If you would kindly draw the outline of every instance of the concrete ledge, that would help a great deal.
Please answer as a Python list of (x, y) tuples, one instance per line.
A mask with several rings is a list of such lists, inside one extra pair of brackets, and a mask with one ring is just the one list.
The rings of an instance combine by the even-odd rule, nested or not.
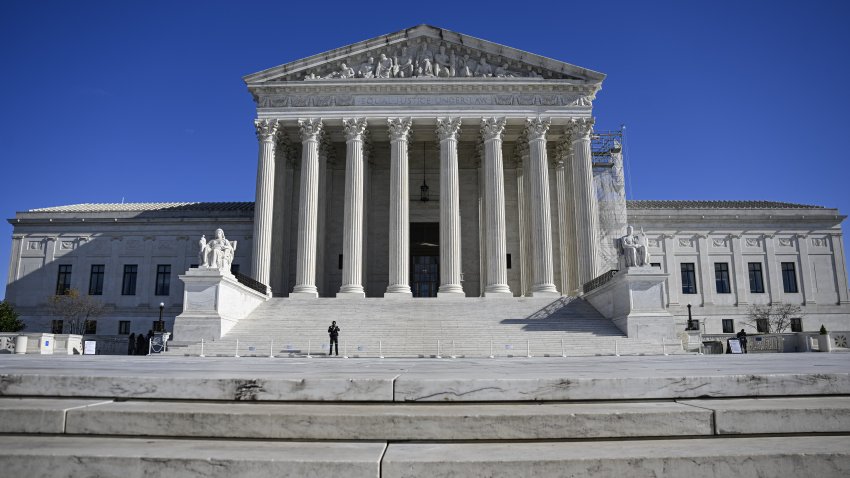
[(733, 399), (713, 400), (687, 400), (680, 403), (714, 411), (717, 434), (816, 433), (850, 433), (850, 397), (806, 397), (800, 398)]
[(239, 378), (211, 378), (176, 376), (140, 376), (54, 375), (28, 375), (6, 374), (0, 376), (0, 396), (102, 397), (106, 398), (189, 399), (245, 401), (392, 401), (392, 375), (383, 377), (325, 377)]
[(157, 402), (117, 402), (102, 406), (73, 410), (67, 416), (67, 433), (77, 434), (207, 437), (224, 438), (263, 438), (319, 440), (505, 440), (664, 436), (712, 435), (712, 411), (668, 402), (643, 402), (588, 404), (417, 405), (389, 404), (355, 405), (319, 404), (205, 403)]
[(375, 477), (379, 475), (381, 454), (386, 446), (382, 443), (330, 443), (196, 440), (125, 439), (81, 437), (54, 437), (0, 436), (0, 468), (6, 476), (118, 476), (132, 478), (166, 476), (171, 478), (192, 477), (257, 477), (261, 476), (290, 477)]
[(60, 434), (65, 432), (66, 413), (70, 410), (112, 402), (101, 400), (57, 399), (47, 398), (1, 398), (0, 403), (0, 433), (31, 433)]
[(850, 436), (825, 436), (821, 437), (792, 437), (742, 438), (673, 440), (569, 442), (550, 443), (414, 444), (390, 444), (382, 462), (382, 477), (407, 477), (418, 476), (441, 477), (504, 477), (513, 476), (554, 477), (663, 477), (713, 478), (720, 477), (845, 477), (850, 469)]
[(395, 380), (394, 395), (396, 401), (551, 401), (574, 400), (621, 400), (630, 399), (645, 400), (681, 398), (767, 396), (829, 394), (850, 395), (850, 374), (763, 374), (704, 376), (675, 375), (662, 377), (644, 376), (601, 378), (578, 378), (568, 373), (559, 376), (541, 375), (529, 378), (512, 377), (502, 373), (503, 378), (488, 377), (482, 372), (478, 376), (450, 377), (444, 378), (415, 374), (404, 375)]

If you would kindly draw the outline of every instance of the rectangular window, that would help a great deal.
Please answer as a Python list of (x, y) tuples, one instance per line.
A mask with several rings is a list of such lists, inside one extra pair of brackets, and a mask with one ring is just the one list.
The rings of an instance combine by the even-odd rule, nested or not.
[(506, 257), (506, 268), (511, 270), (512, 262), (511, 254), (507, 254)]
[(118, 334), (121, 335), (129, 335), (130, 331), (130, 326), (131, 322), (129, 321), (119, 321)]
[(651, 263), (650, 266), (654, 268), (661, 268), (661, 263)]
[(729, 276), (729, 270), (728, 263), (715, 263), (715, 273), (716, 289), (717, 293), (731, 293), (731, 290)]
[(153, 322), (151, 330), (155, 332), (165, 332), (164, 328), (165, 322), (161, 322), (158, 320), (153, 321)]
[(71, 285), (71, 279), (72, 265), (58, 265), (58, 273), (56, 291), (56, 295), (63, 295), (70, 289)]
[(749, 262), (748, 265), (749, 276), (750, 290), (751, 293), (764, 293), (764, 289), (762, 268), (762, 264), (759, 262)]
[(734, 320), (732, 319), (722, 319), (722, 329), (723, 333), (734, 333)]
[(802, 332), (803, 330), (802, 323), (802, 319), (800, 318), (792, 318), (791, 321), (791, 331), (794, 332)]
[(122, 284), (122, 295), (136, 295), (136, 283), (138, 267), (137, 265), (124, 265), (123, 279)]
[(165, 296), (170, 294), (170, 281), (171, 265), (157, 265), (156, 281), (155, 286), (155, 295), (160, 296)]
[(798, 289), (796, 276), (795, 263), (793, 262), (782, 262), (781, 265), (784, 293), (797, 293)]
[(769, 330), (769, 326), (768, 319), (758, 319), (756, 320), (757, 332), (762, 333), (768, 333)]
[(90, 280), (89, 295), (103, 295), (103, 288), (105, 265), (91, 265)]
[(85, 334), (96, 334), (97, 332), (97, 320), (86, 320), (85, 323)]
[(61, 334), (63, 333), (64, 323), (62, 319), (54, 319), (53, 321), (52, 319), (51, 329), (51, 333), (56, 334)]
[(681, 263), (681, 269), (682, 291), (683, 294), (697, 294), (695, 267), (694, 263)]

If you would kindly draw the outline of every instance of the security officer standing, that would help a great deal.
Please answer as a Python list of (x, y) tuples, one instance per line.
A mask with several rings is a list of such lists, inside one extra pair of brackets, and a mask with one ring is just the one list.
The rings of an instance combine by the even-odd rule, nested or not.
[(334, 346), (336, 346), (335, 349), (336, 354), (338, 357), (338, 337), (340, 329), (336, 324), (336, 322), (332, 320), (332, 324), (329, 326), (328, 331), (330, 337), (330, 341), (328, 355), (329, 357), (334, 351)]

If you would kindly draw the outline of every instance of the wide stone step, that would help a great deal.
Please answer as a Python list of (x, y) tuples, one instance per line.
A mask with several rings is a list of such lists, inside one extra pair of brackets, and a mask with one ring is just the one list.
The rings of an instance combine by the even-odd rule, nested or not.
[(337, 476), (374, 478), (380, 475), (380, 462), (386, 443), (303, 442), (164, 439), (28, 436), (0, 436), (0, 468), (7, 477), (108, 477), (140, 478), (157, 477), (181, 478), (186, 477), (332, 477)]
[(758, 398), (666, 401), (610, 401), (583, 403), (475, 403), (415, 404), (411, 403), (281, 403), (206, 401), (126, 401), (38, 398), (0, 398), (0, 433), (155, 436), (166, 437), (326, 440), (381, 440), (398, 441), (421, 440), (538, 440), (732, 435), (825, 433), (850, 433), (850, 396), (837, 397)]
[(741, 477), (846, 477), (850, 466), (850, 437), (843, 436), (801, 437), (726, 438), (714, 439), (623, 441), (508, 443), (442, 443), (390, 444), (381, 465), (381, 476), (386, 478), (419, 476), (440, 477), (507, 477), (518, 476), (549, 477), (685, 477), (692, 478)]

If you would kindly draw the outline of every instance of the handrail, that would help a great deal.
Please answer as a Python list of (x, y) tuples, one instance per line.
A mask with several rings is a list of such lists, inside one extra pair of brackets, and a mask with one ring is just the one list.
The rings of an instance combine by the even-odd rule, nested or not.
[(268, 287), (260, 282), (246, 275), (242, 274), (238, 272), (232, 272), (238, 282), (264, 295), (268, 295)]
[(620, 270), (612, 269), (595, 278), (588, 282), (583, 285), (583, 292), (586, 294), (595, 289), (605, 284), (611, 280), (616, 274)]

